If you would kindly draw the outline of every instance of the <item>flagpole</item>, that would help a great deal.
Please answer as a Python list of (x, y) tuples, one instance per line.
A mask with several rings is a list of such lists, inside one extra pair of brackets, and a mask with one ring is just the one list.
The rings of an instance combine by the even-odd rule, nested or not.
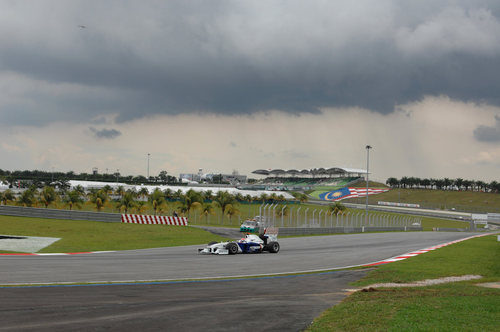
[(368, 197), (369, 179), (369, 150), (372, 149), (372, 146), (368, 145), (366, 145), (367, 155), (367, 161), (366, 180), (366, 194), (365, 219), (365, 225), (368, 226)]

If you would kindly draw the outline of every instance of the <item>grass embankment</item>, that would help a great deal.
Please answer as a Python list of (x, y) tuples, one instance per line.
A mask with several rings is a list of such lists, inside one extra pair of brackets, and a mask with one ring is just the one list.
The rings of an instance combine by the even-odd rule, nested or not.
[[(500, 194), (496, 193), (490, 193), (466, 191), (453, 191), (441, 190), (419, 189), (400, 189), (396, 188), (369, 198), (371, 204), (376, 204), (377, 201), (395, 202), (419, 204), (424, 208), (442, 209), (449, 210), (454, 209), (471, 212), (500, 212)], [(364, 203), (364, 199), (352, 199), (344, 201), (350, 203)]]
[(379, 288), (371, 292), (356, 292), (345, 299), (342, 303), (327, 310), (313, 322), (308, 331), (464, 331), (499, 331), (500, 311), (500, 289), (483, 288), (473, 285), (481, 282), (500, 281), (500, 244), (495, 235), (468, 240), (402, 261), (377, 267), (364, 278), (352, 285), (356, 287), (365, 286), (381, 282), (395, 282), (400, 283), (452, 276), (458, 276), (470, 274), (482, 275), (484, 279), (424, 287), (406, 288)]
[(59, 252), (74, 252), (139, 249), (185, 245), (205, 244), (211, 241), (219, 241), (223, 238), (197, 228), (181, 226), (147, 225), (112, 223), (35, 218), (4, 216), (0, 216), (0, 234), (49, 237), (57, 237), (62, 239), (39, 251), (44, 253)]

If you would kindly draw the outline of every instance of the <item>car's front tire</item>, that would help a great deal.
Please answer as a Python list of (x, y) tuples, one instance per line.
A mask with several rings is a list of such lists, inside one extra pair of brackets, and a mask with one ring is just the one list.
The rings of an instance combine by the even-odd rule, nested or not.
[(271, 242), (267, 245), (267, 247), (269, 252), (272, 253), (278, 253), (280, 249), (280, 246), (278, 242), (273, 242), (275, 241)]

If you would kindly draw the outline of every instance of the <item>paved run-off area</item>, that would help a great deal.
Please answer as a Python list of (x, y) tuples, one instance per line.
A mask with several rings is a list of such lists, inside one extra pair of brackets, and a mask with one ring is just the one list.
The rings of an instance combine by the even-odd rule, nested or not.
[(59, 240), (61, 238), (43, 237), (24, 236), (14, 235), (8, 235), (0, 234), (0, 250), (7, 251), (28, 253), (32, 253), (37, 252), (42, 249), (46, 247)]
[(2, 319), (0, 331), (24, 330), (41, 331), (52, 331), (109, 330), (113, 331), (136, 330), (146, 331), (157, 330), (182, 331), (302, 331), (324, 310), (339, 302), (347, 296), (348, 283), (360, 279), (366, 271), (338, 271), (329, 273), (312, 275), (213, 281), (149, 284), (86, 286), (71, 286), (16, 288), (0, 288), (0, 315)]

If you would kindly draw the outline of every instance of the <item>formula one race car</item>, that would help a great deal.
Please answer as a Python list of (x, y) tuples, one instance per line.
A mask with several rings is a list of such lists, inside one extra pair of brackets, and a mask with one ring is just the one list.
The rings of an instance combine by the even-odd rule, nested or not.
[(201, 254), (227, 254), (231, 255), (239, 253), (260, 253), (266, 251), (273, 253), (277, 253), (281, 247), (277, 241), (277, 235), (264, 233), (263, 235), (248, 234), (243, 238), (237, 241), (225, 242), (210, 242), (205, 248), (197, 250)]

